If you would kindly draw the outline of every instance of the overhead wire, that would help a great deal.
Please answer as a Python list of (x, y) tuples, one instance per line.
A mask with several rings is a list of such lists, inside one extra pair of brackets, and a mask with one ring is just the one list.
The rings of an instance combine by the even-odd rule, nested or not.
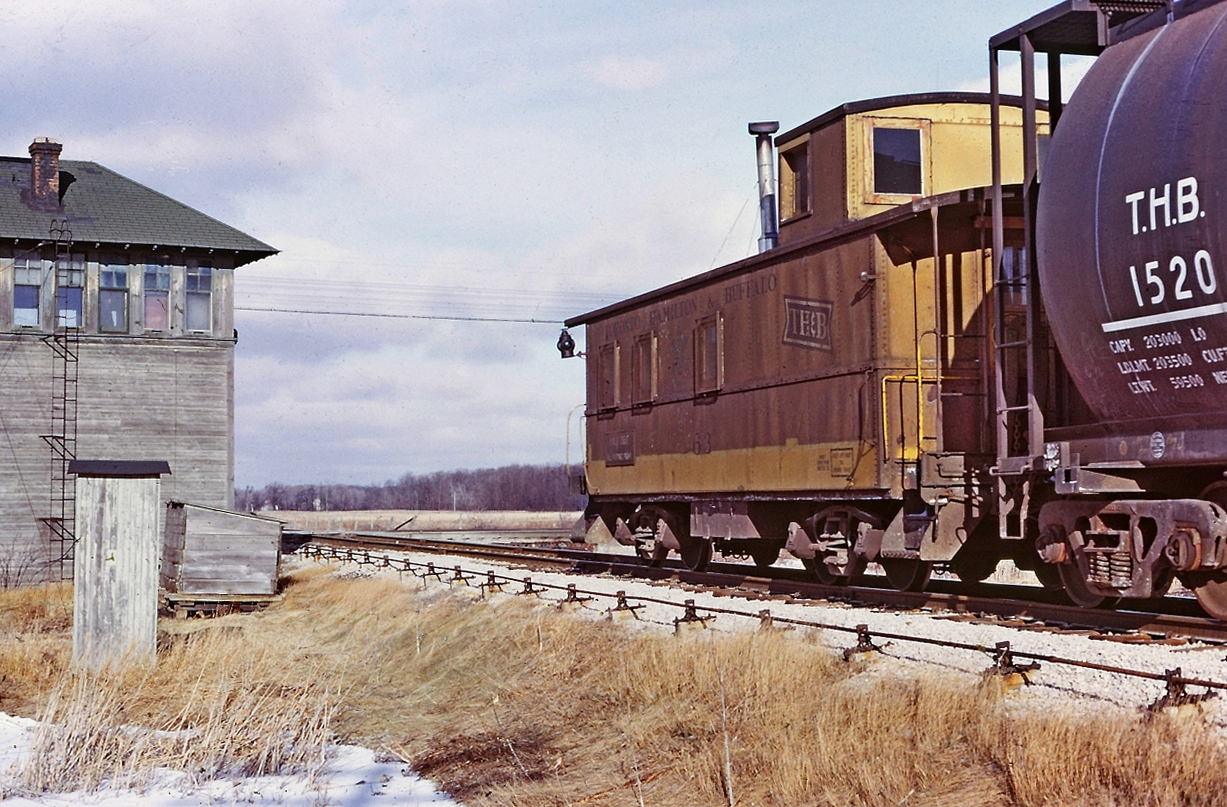
[(552, 320), (532, 318), (507, 318), (452, 315), (392, 314), (386, 313), (319, 310), (284, 308), (235, 306), (235, 311), (242, 311), (272, 313), (281, 313), (379, 318), (472, 322), (489, 322), (562, 325), (562, 320)]
[[(236, 311), (397, 319), (472, 322), (499, 322), (533, 324), (560, 324), (569, 314), (598, 307), (618, 298), (618, 294), (553, 290), (490, 288), (308, 278), (249, 278), (243, 278), (236, 292)], [(353, 307), (343, 311), (335, 304), (342, 298)], [(418, 312), (390, 313), (385, 310), (389, 306)], [(257, 301), (270, 303), (261, 306)]]

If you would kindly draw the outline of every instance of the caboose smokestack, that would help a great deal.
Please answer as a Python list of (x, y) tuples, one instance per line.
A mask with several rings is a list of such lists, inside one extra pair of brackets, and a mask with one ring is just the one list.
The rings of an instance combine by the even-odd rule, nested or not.
[(759, 253), (765, 252), (776, 247), (778, 242), (777, 212), (774, 173), (774, 160), (772, 136), (779, 129), (779, 123), (775, 121), (768, 122), (753, 122), (748, 125), (749, 133), (757, 137), (758, 179), (760, 202), (761, 236), (759, 240)]

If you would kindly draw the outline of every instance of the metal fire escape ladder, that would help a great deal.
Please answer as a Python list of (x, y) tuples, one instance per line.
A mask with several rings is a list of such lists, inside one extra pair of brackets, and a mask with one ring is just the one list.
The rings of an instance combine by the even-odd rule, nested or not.
[(76, 458), (77, 428), (79, 343), (80, 320), (64, 315), (65, 302), (60, 299), (61, 289), (68, 286), (67, 273), (74, 270), (72, 259), (72, 234), (65, 221), (53, 220), (50, 229), (50, 236), (55, 248), (54, 276), (56, 287), (55, 327), (53, 333), (43, 340), (52, 350), (51, 432), (41, 436), (51, 450), (51, 469), (50, 514), (44, 521), (48, 526), (52, 543), (51, 573), (62, 579), (71, 579), (75, 532), (75, 481), (68, 471), (69, 462)]

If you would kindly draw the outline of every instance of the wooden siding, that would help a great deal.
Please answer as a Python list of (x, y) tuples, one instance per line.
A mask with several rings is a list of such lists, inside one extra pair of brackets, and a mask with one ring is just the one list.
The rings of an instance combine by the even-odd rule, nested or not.
[[(106, 335), (81, 337), (78, 387), (77, 456), (85, 459), (168, 460), (172, 473), (161, 484), (162, 501), (187, 500), (221, 508), (233, 507), (233, 341), (202, 338), (165, 339)], [(0, 575), (44, 564), (53, 559), (51, 539), (39, 519), (49, 514), (51, 451), (40, 437), (51, 429), (52, 352), (37, 334), (0, 334), (0, 515)]]
[(276, 590), (281, 534), (281, 525), (279, 521), (173, 501), (167, 508), (161, 568), (161, 584), (168, 593), (204, 595), (274, 595)]
[[(787, 257), (732, 278), (722, 278), (588, 324), (586, 472), (589, 492), (599, 496), (785, 496), (817, 491), (889, 492), (902, 496), (904, 462), (914, 463), (920, 453), (947, 450), (989, 453), (990, 420), (984, 375), (987, 364), (984, 311), (990, 275), (986, 251), (946, 253), (938, 266), (930, 256), (895, 266), (876, 235), (800, 257)], [(635, 401), (626, 380), (634, 378), (633, 346), (650, 334), (659, 344), (657, 392), (647, 401)], [(718, 321), (722, 348), (716, 389), (698, 388), (698, 341), (704, 321)], [(603, 353), (620, 363), (612, 377), (623, 385), (617, 406), (596, 407), (604, 387), (599, 358)], [(941, 374), (948, 395), (946, 418), (939, 418), (937, 330), (946, 335)], [(825, 318), (818, 333), (795, 334), (797, 310)], [(946, 212), (956, 230), (967, 230), (971, 218), (965, 209)], [(925, 382), (917, 390), (917, 359)]]
[(81, 477), (76, 484), (78, 541), (74, 585), (73, 663), (98, 668), (120, 661), (150, 661), (156, 652), (158, 524), (159, 481), (157, 477), (136, 478)]

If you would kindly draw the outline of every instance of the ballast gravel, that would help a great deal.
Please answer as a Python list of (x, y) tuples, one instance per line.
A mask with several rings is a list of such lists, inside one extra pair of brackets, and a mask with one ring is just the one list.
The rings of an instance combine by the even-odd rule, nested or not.
[[(392, 570), (361, 569), (353, 564), (339, 565), (338, 574), (392, 576), (414, 586), (462, 588), (493, 601), (521, 596), (524, 577), (542, 589), (535, 597), (546, 607), (563, 607), (575, 614), (596, 619), (618, 618), (632, 630), (675, 631), (686, 600), (692, 600), (703, 624), (687, 623), (682, 629), (737, 631), (760, 629), (760, 612), (768, 610), (773, 620), (788, 619), (852, 628), (865, 623), (881, 652), (861, 656), (882, 672), (915, 670), (922, 667), (964, 677), (979, 676), (994, 664), (993, 651), (998, 642), (1009, 642), (1014, 653), (1033, 653), (1155, 673), (1180, 668), (1184, 677), (1227, 682), (1227, 645), (1194, 642), (1180, 645), (1126, 643), (1096, 639), (1075, 633), (1054, 633), (972, 621), (937, 612), (897, 610), (816, 600), (794, 603), (715, 594), (686, 587), (674, 581), (652, 582), (600, 575), (582, 575), (529, 570), (485, 559), (409, 552), (379, 553), (411, 561), (419, 573), (432, 563), (439, 573), (437, 577), (423, 578)], [(1165, 694), (1165, 682), (1041, 661), (1041, 670), (1028, 676), (1032, 682), (1014, 692), (1019, 701), (1051, 706), (1051, 698), (1073, 699), (1089, 707), (1096, 703), (1142, 710)], [(1198, 705), (1208, 721), (1227, 730), (1227, 691)], [(825, 629), (820, 635), (837, 652), (857, 645), (856, 633)], [(927, 638), (976, 646), (977, 651), (881, 638), (881, 634)], [(624, 613), (612, 614), (619, 590), (625, 592), (628, 604), (636, 606), (633, 617)], [(501, 591), (488, 591), (481, 587), (490, 571), (506, 584)], [(568, 585), (574, 585), (580, 602), (565, 603)], [(452, 581), (457, 565), (471, 578), (466, 582)], [(1205, 691), (1201, 688), (1190, 687), (1192, 695)]]

